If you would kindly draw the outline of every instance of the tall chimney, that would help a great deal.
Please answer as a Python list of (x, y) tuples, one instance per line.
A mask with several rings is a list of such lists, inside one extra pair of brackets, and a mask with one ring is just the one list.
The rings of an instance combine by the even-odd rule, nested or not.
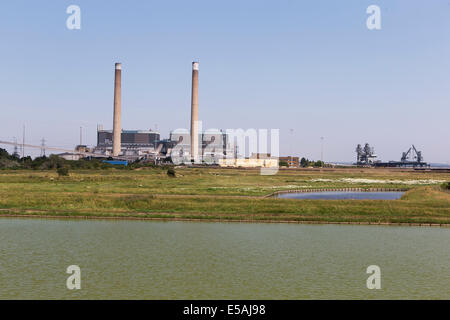
[(199, 62), (192, 62), (192, 85), (191, 108), (191, 129), (190, 133), (191, 137), (191, 158), (194, 162), (198, 162), (199, 137), (198, 126), (198, 84)]
[(115, 71), (114, 94), (114, 108), (113, 129), (113, 156), (118, 156), (121, 150), (121, 63), (115, 63)]

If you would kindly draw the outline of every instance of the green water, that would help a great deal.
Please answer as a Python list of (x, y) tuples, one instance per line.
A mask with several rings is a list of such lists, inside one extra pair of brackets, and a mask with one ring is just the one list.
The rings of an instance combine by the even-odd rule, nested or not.
[[(390, 299), (450, 299), (450, 228), (321, 225), (170, 222), (75, 220), (0, 218), (0, 299), (218, 299)], [(81, 269), (81, 290), (67, 290), (66, 285), (66, 268), (70, 265), (79, 265)], [(369, 290), (366, 286), (366, 267), (377, 264), (381, 269), (381, 290)]]

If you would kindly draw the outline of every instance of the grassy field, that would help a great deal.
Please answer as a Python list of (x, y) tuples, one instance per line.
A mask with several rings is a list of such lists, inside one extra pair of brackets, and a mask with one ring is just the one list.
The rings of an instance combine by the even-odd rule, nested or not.
[[(72, 171), (68, 177), (58, 177), (55, 171), (9, 170), (0, 170), (0, 215), (115, 217), (228, 220), (263, 221), (394, 223), (450, 224), (450, 193), (439, 186), (450, 179), (450, 173), (422, 172), (394, 169), (311, 169), (297, 170), (285, 169), (273, 176), (261, 176), (257, 170), (197, 168), (176, 168), (176, 178), (167, 176), (166, 170), (159, 168), (144, 168), (135, 170), (98, 170)], [(408, 190), (400, 200), (300, 200), (271, 198), (266, 196), (277, 191), (331, 188), (391, 188)]]

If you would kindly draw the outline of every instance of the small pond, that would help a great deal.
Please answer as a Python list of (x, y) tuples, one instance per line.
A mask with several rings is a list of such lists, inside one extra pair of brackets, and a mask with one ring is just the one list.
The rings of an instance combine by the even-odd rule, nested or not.
[(281, 198), (296, 199), (307, 199), (330, 200), (352, 199), (359, 200), (364, 200), (368, 199), (373, 200), (393, 200), (400, 199), (404, 192), (391, 191), (387, 192), (376, 192), (354, 191), (325, 191), (321, 192), (309, 192), (289, 193), (285, 193), (279, 194), (275, 197)]

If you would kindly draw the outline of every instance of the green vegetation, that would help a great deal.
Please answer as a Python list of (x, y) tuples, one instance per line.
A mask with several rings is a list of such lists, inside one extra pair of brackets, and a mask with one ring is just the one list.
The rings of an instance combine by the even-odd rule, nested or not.
[(169, 168), (167, 171), (167, 175), (170, 177), (175, 177), (176, 175), (175, 170), (173, 168)]
[(328, 167), (330, 166), (326, 164), (322, 161), (321, 160), (315, 161), (310, 160), (303, 157), (300, 161), (300, 166), (305, 168), (308, 167)]
[[(267, 221), (352, 222), (395, 223), (427, 223), (450, 224), (450, 193), (440, 186), (449, 179), (449, 173), (422, 172), (405, 169), (366, 169), (359, 168), (339, 169), (317, 168), (293, 170), (283, 168), (274, 176), (260, 176), (259, 170), (243, 169), (199, 168), (176, 167), (176, 179), (169, 175), (169, 167), (131, 167), (124, 170), (112, 166), (101, 170), (70, 168), (70, 176), (59, 176), (56, 170), (0, 170), (0, 215), (77, 216), (157, 218), (172, 219), (205, 219)], [(387, 188), (408, 190), (400, 200), (299, 200), (264, 197), (278, 191), (335, 188)]]
[(66, 160), (56, 155), (37, 157), (33, 160), (30, 156), (21, 158), (17, 155), (9, 155), (6, 150), (0, 148), (0, 170), (12, 169), (17, 170), (25, 169), (42, 170), (55, 170), (62, 167), (66, 167), (68, 170), (91, 169), (99, 169), (106, 170), (114, 168), (116, 169), (131, 170), (139, 168), (154, 167), (156, 166), (151, 163), (136, 162), (132, 163), (127, 166), (121, 165), (114, 165), (107, 163), (105, 163), (98, 159), (83, 159), (74, 161), (72, 160)]
[(446, 190), (450, 190), (450, 182), (445, 182), (442, 186), (442, 188)]
[(19, 157), (17, 154), (13, 155), (9, 155), (7, 151), (5, 149), (1, 149), (0, 147), (0, 170), (1, 168), (6, 169), (15, 169), (19, 167)]
[(57, 172), (59, 176), (69, 176), (69, 171), (68, 167), (64, 166), (62, 167), (57, 168)]
[(9, 155), (7, 151), (0, 148), (0, 170), (10, 169), (19, 170), (23, 169), (44, 170), (55, 170), (59, 168), (65, 167), (69, 169), (109, 169), (113, 167), (113, 165), (101, 162), (100, 160), (84, 160), (74, 161), (66, 160), (55, 155), (37, 157), (34, 160), (30, 157), (19, 158), (19, 155)]
[(288, 167), (288, 162), (284, 161), (279, 161), (279, 166), (282, 167)]

